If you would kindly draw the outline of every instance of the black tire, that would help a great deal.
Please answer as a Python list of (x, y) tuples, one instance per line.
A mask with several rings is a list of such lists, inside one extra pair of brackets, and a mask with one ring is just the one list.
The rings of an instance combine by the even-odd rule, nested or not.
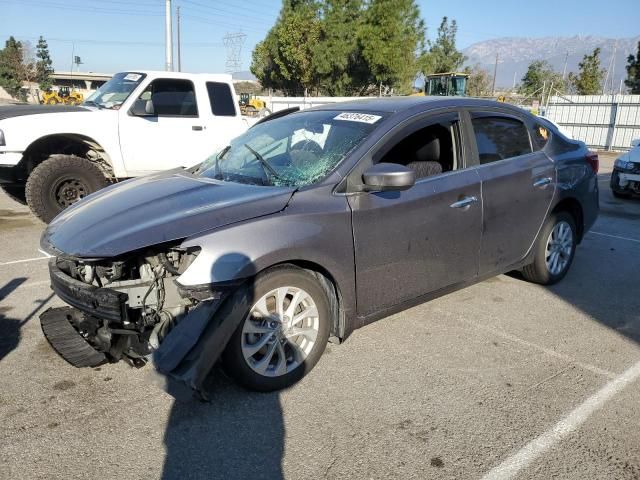
[(243, 328), (248, 319), (252, 306), (246, 311), (240, 324), (232, 336), (223, 354), (223, 366), (226, 372), (242, 386), (250, 390), (266, 392), (287, 388), (294, 384), (312, 370), (322, 355), (328, 342), (331, 319), (331, 311), (326, 291), (310, 273), (302, 269), (294, 267), (278, 267), (258, 275), (252, 285), (252, 303), (256, 302), (274, 289), (287, 286), (303, 289), (311, 296), (318, 311), (318, 333), (313, 347), (301, 364), (288, 373), (278, 376), (264, 376), (253, 370), (245, 360), (242, 349), (243, 333)]
[(7, 195), (13, 200), (23, 205), (26, 205), (25, 186), (23, 185), (3, 185), (5, 186), (0, 186), (6, 195)]
[[(574, 257), (577, 244), (577, 232), (575, 220), (573, 216), (566, 212), (553, 213), (547, 218), (534, 247), (534, 259), (532, 263), (523, 267), (522, 274), (526, 280), (543, 285), (552, 285), (562, 280), (570, 268)], [(552, 273), (547, 265), (547, 244), (550, 236), (553, 230), (559, 222), (565, 222), (570, 226), (571, 230), (572, 238), (570, 254), (565, 267), (558, 273)]]
[(87, 159), (75, 156), (55, 154), (51, 156), (36, 167), (29, 176), (26, 185), (26, 200), (33, 213), (44, 222), (48, 223), (67, 207), (84, 197), (105, 187), (109, 183), (100, 169), (96, 164)]
[(625, 193), (617, 191), (612, 189), (612, 193), (615, 198), (626, 199), (627, 199), (631, 198), (632, 194), (630, 193)]

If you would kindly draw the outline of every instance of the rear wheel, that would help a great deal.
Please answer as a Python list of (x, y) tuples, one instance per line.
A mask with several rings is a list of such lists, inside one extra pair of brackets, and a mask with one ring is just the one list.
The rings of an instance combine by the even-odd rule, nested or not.
[(271, 391), (289, 387), (300, 379), (313, 368), (325, 350), (329, 335), (330, 313), (328, 296), (314, 277), (301, 268), (276, 268), (258, 276), (253, 285), (253, 304), (246, 313), (244, 319), (232, 336), (224, 353), (224, 365), (227, 372), (246, 388), (259, 391)]
[(557, 212), (548, 217), (544, 225), (534, 248), (534, 261), (522, 269), (523, 276), (529, 281), (545, 285), (549, 285), (559, 282), (567, 273), (573, 260), (577, 243), (576, 226), (574, 218), (568, 212)]
[(26, 200), (33, 213), (46, 223), (48, 223), (63, 210), (90, 194), (95, 192), (108, 185), (108, 181), (96, 164), (84, 158), (67, 155), (52, 155), (36, 167), (29, 176), (26, 185)]

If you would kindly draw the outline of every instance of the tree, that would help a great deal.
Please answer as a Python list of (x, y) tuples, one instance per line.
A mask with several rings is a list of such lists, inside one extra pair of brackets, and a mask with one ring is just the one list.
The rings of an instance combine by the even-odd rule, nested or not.
[(358, 41), (361, 48), (363, 57), (367, 63), (370, 74), (371, 82), (377, 85), (396, 88), (401, 92), (410, 92), (412, 83), (418, 70), (418, 55), (422, 54), (424, 47), (425, 28), (424, 23), (421, 19), (419, 9), (414, 0), (370, 0), (363, 16), (362, 24), (358, 33)]
[(521, 83), (518, 89), (518, 93), (528, 96), (541, 98), (544, 93), (543, 86), (548, 90), (553, 89), (562, 93), (565, 91), (565, 83), (561, 75), (553, 70), (550, 64), (546, 61), (536, 60), (530, 64), (526, 73), (522, 78)]
[(582, 95), (596, 95), (601, 93), (602, 86), (605, 70), (600, 68), (600, 48), (596, 48), (591, 55), (585, 55), (579, 65), (579, 74), (576, 76), (572, 71), (568, 77), (568, 81), (575, 89), (577, 94)]
[(303, 90), (310, 89), (316, 85), (317, 80), (312, 63), (313, 49), (319, 40), (320, 30), (320, 21), (318, 17), (318, 4), (312, 0), (285, 0), (284, 4), (276, 23), (262, 42), (258, 43), (253, 53), (251, 71), (260, 81), (264, 87), (284, 90), (290, 94), (299, 94)]
[(490, 95), (492, 90), (492, 85), (493, 79), (489, 72), (476, 64), (473, 68), (469, 67), (465, 68), (465, 73), (469, 73), (469, 77), (467, 81), (467, 95), (475, 97)]
[(635, 56), (632, 54), (628, 56), (626, 69), (627, 71), (627, 77), (625, 80), (625, 84), (630, 90), (630, 94), (640, 94), (640, 42), (638, 42), (638, 47), (637, 53)]
[(0, 51), (0, 86), (4, 88), (12, 97), (19, 97), (23, 82), (22, 78), (23, 62), (23, 47), (21, 42), (15, 40), (11, 35), (5, 44), (5, 48)]
[(321, 28), (319, 41), (314, 48), (313, 62), (318, 78), (319, 87), (329, 95), (342, 96), (348, 95), (366, 88), (369, 83), (369, 72), (358, 41), (358, 32), (361, 26), (361, 21), (364, 7), (363, 0), (327, 0), (321, 8)]
[(36, 80), (39, 84), (39, 88), (44, 91), (49, 89), (52, 85), (51, 75), (54, 71), (52, 67), (52, 61), (49, 52), (48, 45), (45, 39), (40, 35), (36, 49), (36, 55), (37, 59), (36, 64)]
[(449, 23), (448, 17), (444, 16), (438, 29), (437, 37), (434, 42), (429, 42), (429, 46), (428, 53), (422, 57), (422, 65), (424, 73), (439, 73), (454, 72), (459, 70), (465, 62), (466, 58), (462, 53), (458, 51), (456, 46), (457, 24), (454, 19)]

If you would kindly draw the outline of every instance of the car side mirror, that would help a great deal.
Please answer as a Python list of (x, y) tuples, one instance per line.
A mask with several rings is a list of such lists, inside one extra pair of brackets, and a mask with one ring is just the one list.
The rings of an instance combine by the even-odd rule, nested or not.
[(129, 115), (144, 117), (155, 116), (155, 109), (152, 101), (150, 98), (149, 100), (137, 99), (129, 111)]
[(363, 177), (364, 191), (398, 191), (407, 190), (415, 184), (415, 175), (414, 171), (407, 167), (399, 164), (387, 163), (378, 163), (364, 172)]
[(639, 146), (640, 144), (640, 138), (636, 138), (638, 139), (633, 139), (631, 142), (631, 147), (634, 148)]

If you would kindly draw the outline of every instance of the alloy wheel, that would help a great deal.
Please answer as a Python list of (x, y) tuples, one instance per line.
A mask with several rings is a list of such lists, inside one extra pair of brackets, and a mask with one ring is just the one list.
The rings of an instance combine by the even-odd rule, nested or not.
[(560, 221), (554, 227), (547, 241), (545, 259), (547, 268), (552, 275), (558, 275), (566, 269), (571, 259), (573, 247), (573, 232), (568, 222), (564, 221)]
[(244, 359), (252, 370), (263, 376), (276, 377), (284, 375), (299, 367), (305, 360), (315, 345), (318, 336), (320, 323), (318, 309), (314, 300), (305, 290), (291, 286), (284, 286), (272, 290), (260, 298), (252, 307), (244, 322), (242, 333), (241, 348)]

